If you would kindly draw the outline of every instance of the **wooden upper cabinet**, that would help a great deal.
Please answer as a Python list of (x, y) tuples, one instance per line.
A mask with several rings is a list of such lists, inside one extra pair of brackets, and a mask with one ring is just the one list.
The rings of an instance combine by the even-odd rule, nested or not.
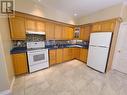
[(62, 38), (63, 26), (61, 25), (56, 24), (55, 27), (55, 40), (62, 40)]
[(70, 27), (68, 27), (68, 33), (69, 31), (68, 35), (69, 33), (68, 37), (70, 38), (67, 39), (72, 40), (74, 37), (74, 29)]
[(45, 22), (36, 20), (34, 19), (26, 19), (26, 29), (30, 31), (39, 32), (45, 32)]
[(47, 22), (46, 25), (46, 39), (49, 40), (54, 40), (55, 38), (55, 24), (53, 23)]
[(84, 39), (84, 35), (85, 29), (82, 25), (82, 27), (80, 27), (80, 40), (83, 40)]
[(26, 19), (26, 29), (32, 31), (36, 31), (36, 21), (32, 19)]
[(25, 40), (26, 38), (26, 33), (25, 22), (25, 18), (24, 17), (16, 16), (15, 17), (9, 18), (10, 26), (11, 32), (11, 36), (12, 40)]
[(115, 27), (116, 23), (116, 20), (114, 18), (113, 20), (109, 20), (96, 23), (93, 23), (92, 28), (92, 32), (114, 32)]
[(14, 69), (15, 75), (17, 75), (24, 74), (28, 72), (27, 59), (26, 53), (22, 53), (18, 54), (12, 54), (12, 57)]
[(82, 26), (80, 29), (80, 40), (82, 40), (89, 41), (91, 29), (91, 26), (89, 25), (84, 25), (86, 26)]
[(36, 21), (37, 31), (41, 32), (45, 32), (45, 22), (40, 21)]
[(106, 21), (102, 22), (101, 26), (102, 24), (102, 31), (107, 32), (113, 32), (115, 27), (115, 20), (110, 20), (112, 21)]
[(73, 28), (66, 26), (65, 26), (63, 30), (63, 35), (62, 36), (63, 40), (72, 40), (74, 37), (74, 32)]
[(99, 21), (98, 23), (94, 23), (92, 26), (92, 32), (100, 32), (101, 30), (101, 23)]
[(68, 40), (68, 28), (64, 26), (62, 36), (63, 41), (64, 40)]

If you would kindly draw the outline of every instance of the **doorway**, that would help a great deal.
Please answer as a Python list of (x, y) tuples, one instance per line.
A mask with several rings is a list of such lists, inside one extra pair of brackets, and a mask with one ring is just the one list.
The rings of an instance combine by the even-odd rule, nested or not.
[(114, 58), (113, 63), (113, 69), (115, 69), (123, 73), (126, 73), (127, 75), (127, 21), (125, 24), (125, 22), (121, 24), (120, 27), (117, 41), (116, 46)]

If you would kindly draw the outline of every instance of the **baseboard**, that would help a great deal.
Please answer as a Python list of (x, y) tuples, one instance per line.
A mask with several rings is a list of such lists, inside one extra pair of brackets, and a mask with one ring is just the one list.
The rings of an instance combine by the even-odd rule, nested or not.
[(12, 93), (14, 82), (15, 82), (15, 78), (14, 76), (12, 82), (10, 86), (10, 90)]
[(12, 95), (12, 91), (15, 80), (15, 76), (12, 81), (9, 89), (4, 91), (0, 92), (0, 95)]

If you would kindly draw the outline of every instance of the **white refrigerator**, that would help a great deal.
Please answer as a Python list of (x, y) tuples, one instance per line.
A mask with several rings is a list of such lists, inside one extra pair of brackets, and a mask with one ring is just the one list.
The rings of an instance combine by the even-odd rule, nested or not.
[(97, 33), (91, 33), (90, 37), (90, 41), (88, 55), (87, 65), (92, 68), (100, 72), (105, 73), (106, 69), (106, 67), (108, 59), (109, 52), (112, 35), (112, 32), (99, 32)]

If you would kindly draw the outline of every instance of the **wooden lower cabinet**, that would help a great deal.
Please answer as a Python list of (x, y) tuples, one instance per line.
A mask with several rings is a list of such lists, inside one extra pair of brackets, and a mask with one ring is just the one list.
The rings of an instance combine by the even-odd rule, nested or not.
[(73, 48), (73, 56), (74, 58), (79, 60), (80, 58), (80, 48)]
[(64, 48), (63, 51), (63, 60), (64, 62), (69, 60), (70, 56), (69, 52), (69, 48)]
[(49, 50), (49, 58), (50, 66), (53, 65), (64, 62), (71, 60), (74, 58), (72, 53), (73, 53), (72, 49), (73, 50), (72, 48), (63, 48), (65, 49), (61, 49)]
[(87, 63), (88, 50), (89, 49), (82, 49), (84, 48), (80, 49), (80, 61), (82, 61), (86, 63)]
[(56, 64), (56, 50), (49, 50), (49, 59), (50, 65), (52, 65)]
[(56, 52), (56, 63), (62, 63), (63, 61), (63, 49), (57, 49)]
[(69, 60), (70, 60), (74, 59), (73, 52), (73, 48), (68, 48), (69, 50)]
[(28, 71), (27, 58), (26, 53), (22, 53), (18, 54), (12, 54), (12, 57), (14, 69), (15, 75), (19, 75), (27, 73)]
[(50, 66), (64, 62), (74, 59), (77, 59), (86, 63), (87, 61), (88, 49), (78, 48), (65, 48), (61, 49), (49, 50), (49, 55), (50, 57), (49, 58)]
[(86, 63), (87, 62), (88, 50), (89, 49), (79, 48), (73, 48), (73, 58), (77, 59)]

